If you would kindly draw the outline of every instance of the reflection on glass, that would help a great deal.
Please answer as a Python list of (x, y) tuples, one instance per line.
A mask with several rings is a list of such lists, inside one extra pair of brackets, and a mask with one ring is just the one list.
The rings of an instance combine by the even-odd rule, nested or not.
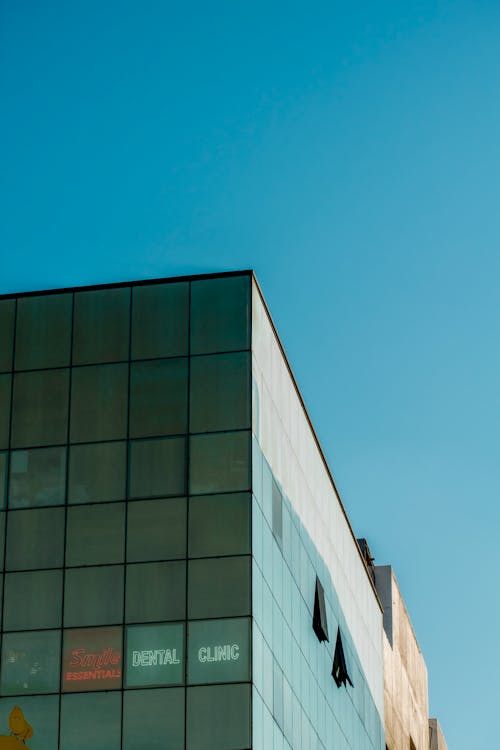
[(195, 357), (191, 361), (190, 388), (190, 432), (203, 432), (242, 429), (250, 427), (250, 395), (249, 391), (250, 371), (250, 355), (246, 352)]
[(63, 369), (34, 372), (17, 373), (14, 378), (13, 399), (13, 411), (11, 445), (15, 447), (24, 447), (50, 445), (65, 443), (67, 438), (69, 371)]
[(7, 535), (6, 570), (23, 570), (43, 568), (59, 567), (63, 565), (65, 512), (64, 507), (9, 512)]
[(164, 499), (130, 502), (128, 506), (127, 523), (127, 560), (131, 562), (165, 560), (185, 557), (186, 543), (186, 528), (187, 502), (186, 498), (170, 498)]
[(124, 573), (123, 566), (102, 566), (98, 567), (67, 569), (65, 573), (64, 620), (65, 627), (102, 625), (113, 624), (123, 621), (123, 601)]
[(153, 440), (139, 440), (130, 442), (130, 481), (129, 496), (133, 498), (163, 496), (169, 495), (178, 496), (183, 495), (185, 491), (185, 438), (165, 438)]
[(130, 437), (136, 437), (155, 436), (185, 433), (187, 428), (187, 358), (175, 358), (133, 363), (131, 367), (130, 422)]
[(187, 741), (186, 746), (187, 750), (233, 750), (237, 748), (242, 750), (251, 746), (250, 729), (250, 685), (240, 684), (233, 685), (216, 685), (204, 687), (192, 687), (187, 689)]
[(72, 305), (72, 294), (65, 293), (25, 297), (18, 300), (16, 331), (15, 362), (15, 369), (38, 369), (65, 366), (69, 365), (70, 351)]
[(132, 359), (144, 359), (184, 355), (188, 353), (188, 320), (189, 286), (188, 282), (135, 286), (133, 291), (132, 328)]
[(127, 628), (126, 651), (126, 687), (147, 686), (160, 686), (182, 684), (184, 677), (184, 627), (182, 623), (165, 625), (131, 626)]
[(246, 618), (199, 621), (190, 622), (188, 626), (188, 683), (193, 684), (202, 684), (226, 682), (242, 682), (250, 679), (250, 620)]
[(250, 445), (249, 432), (239, 432), (191, 436), (190, 489), (190, 494), (201, 494), (218, 492), (248, 490), (250, 483)]
[(55, 695), (47, 695), (43, 696), (22, 696), (22, 698), (6, 698), (0, 699), (0, 748), (7, 747), (14, 749), (11, 738), (13, 735), (19, 743), (18, 749), (31, 747), (43, 750), (50, 750), (57, 748), (59, 721), (59, 697)]
[(100, 363), (122, 361), (128, 359), (129, 339), (129, 310), (130, 288), (114, 288), (75, 293), (75, 309), (73, 349), (73, 364), (79, 364)]
[(120, 502), (115, 504), (103, 504), (75, 506), (68, 508), (67, 519), (66, 564), (70, 566), (112, 563), (121, 563), (124, 559), (125, 513), (125, 504)]
[(105, 501), (122, 500), (125, 496), (126, 468), (126, 442), (112, 442), (86, 445), (75, 445), (70, 447), (68, 494), (68, 502), (72, 504)]
[(185, 701), (183, 688), (170, 688), (168, 689), (142, 690), (125, 691), (124, 695), (123, 736), (123, 750), (145, 750), (145, 736), (147, 733), (147, 750), (184, 750)]
[(110, 692), (97, 694), (63, 695), (61, 699), (61, 750), (120, 750), (121, 722), (121, 692)]
[(128, 366), (123, 364), (95, 366), (74, 368), (72, 376), (71, 409), (71, 442), (84, 442), (112, 440), (126, 437), (127, 415)]
[(9, 444), (10, 418), (11, 381), (12, 379), (11, 375), (6, 374), (4, 375), (0, 375), (0, 449), (8, 448)]
[(238, 276), (194, 281), (191, 286), (191, 354), (197, 354), (241, 350), (249, 347), (250, 339), (250, 276)]
[(10, 469), (9, 502), (9, 508), (20, 508), (63, 504), (65, 497), (66, 465), (66, 448), (41, 448), (43, 449), (23, 450), (11, 452)]
[(0, 371), (9, 371), (12, 367), (13, 337), (14, 328), (15, 304), (15, 299), (8, 299), (6, 300), (0, 300)]
[(33, 631), (20, 633), (4, 633), (2, 640), (2, 665), (0, 686), (2, 695), (15, 695), (57, 692), (59, 688), (60, 638), (60, 631)]
[(188, 615), (190, 619), (245, 615), (250, 614), (250, 556), (237, 557), (217, 558), (201, 560), (191, 560), (189, 564), (188, 583)]
[(25, 630), (61, 627), (62, 577), (62, 571), (55, 570), (18, 573), (6, 573), (5, 580), (4, 600), (5, 604), (3, 624), (4, 630)]
[(248, 554), (250, 550), (250, 495), (246, 493), (228, 493), (228, 494), (191, 497), (189, 501), (189, 557), (205, 557), (219, 555), (229, 555)]
[(126, 597), (126, 622), (150, 622), (166, 620), (179, 620), (185, 618), (186, 580), (186, 565), (184, 561), (158, 562), (128, 565), (127, 570)]

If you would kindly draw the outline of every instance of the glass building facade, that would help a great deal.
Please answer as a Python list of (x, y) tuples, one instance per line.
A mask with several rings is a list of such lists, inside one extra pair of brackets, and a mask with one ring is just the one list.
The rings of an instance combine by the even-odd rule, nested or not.
[[(301, 452), (291, 461), (273, 447), (287, 421), (265, 402), (272, 397), (276, 363), (266, 361), (266, 338), (274, 334), (253, 275), (247, 272), (0, 297), (0, 553), (1, 575), (0, 748), (49, 750), (216, 750), (349, 748), (382, 750), (383, 740), (379, 694), (380, 609), (352, 537), (345, 533), (336, 554), (353, 569), (345, 587), (345, 564), (337, 571), (296, 498)], [(340, 628), (353, 686), (337, 688), (331, 674), (335, 634)], [(311, 626), (317, 576), (324, 589), (330, 640), (320, 644)], [(353, 608), (349, 585), (363, 604)], [(286, 387), (299, 398), (289, 373)], [(298, 444), (314, 450), (297, 431)], [(338, 498), (324, 497), (323, 501), (340, 505)], [(319, 535), (324, 534), (319, 507)]]

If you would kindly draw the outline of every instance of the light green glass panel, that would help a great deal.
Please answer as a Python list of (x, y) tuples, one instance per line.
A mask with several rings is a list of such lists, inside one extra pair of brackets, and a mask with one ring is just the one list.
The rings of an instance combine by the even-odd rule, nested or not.
[(61, 507), (12, 511), (8, 515), (6, 551), (6, 570), (24, 570), (42, 568), (60, 567), (63, 565), (64, 549), (65, 509)]
[(249, 348), (250, 342), (250, 276), (238, 276), (194, 281), (191, 286), (191, 354), (197, 354), (241, 350)]
[(110, 504), (80, 505), (67, 508), (66, 566), (93, 565), (124, 562), (125, 514), (125, 503), (112, 503)]
[(226, 683), (231, 682), (243, 682), (250, 679), (250, 620), (246, 618), (197, 621), (188, 623), (188, 684)]
[(4, 600), (5, 604), (3, 626), (4, 630), (28, 630), (60, 627), (62, 614), (61, 608), (62, 596), (62, 571), (56, 570), (16, 573), (6, 573), (5, 580)]
[(60, 750), (120, 750), (121, 744), (121, 692), (110, 692), (108, 693), (90, 693), (67, 695), (63, 695), (61, 699), (61, 733)]
[(123, 622), (123, 599), (124, 573), (123, 566), (100, 566), (95, 567), (67, 569), (65, 573), (64, 620), (65, 627), (80, 627), (98, 625), (111, 625)]
[(152, 622), (184, 619), (186, 606), (186, 564), (183, 560), (173, 562), (157, 562), (127, 565), (126, 590), (126, 611), (125, 618), (126, 622)]
[(11, 451), (10, 462), (9, 508), (35, 507), (64, 504), (65, 498), (66, 468), (66, 448), (55, 447), (27, 450)]
[(186, 498), (169, 498), (164, 499), (130, 502), (128, 506), (127, 521), (127, 561), (132, 562), (173, 559), (186, 557), (186, 532), (187, 502)]
[(186, 750), (243, 750), (251, 746), (250, 716), (251, 712), (250, 702), (250, 685), (241, 684), (192, 687), (187, 689), (187, 697)]
[(245, 615), (250, 614), (250, 556), (189, 560), (188, 585), (188, 618), (193, 619)]
[(190, 471), (190, 494), (204, 494), (228, 491), (241, 491), (249, 489), (250, 483), (250, 434), (245, 431), (191, 436)]
[(121, 361), (128, 359), (129, 349), (129, 322), (130, 288), (111, 288), (107, 289), (81, 292), (75, 293), (75, 311), (73, 347), (73, 364), (80, 364), (103, 363)]
[(133, 288), (132, 334), (132, 359), (144, 359), (184, 355), (188, 353), (188, 328), (189, 284), (185, 282), (164, 284), (142, 285)]
[(185, 438), (165, 438), (152, 440), (139, 440), (130, 442), (130, 477), (129, 496), (132, 498), (165, 496), (170, 495), (177, 496), (185, 494)]
[(59, 688), (60, 642), (60, 631), (31, 631), (33, 632), (4, 633), (2, 640), (2, 665), (0, 687), (2, 695), (19, 695), (58, 692)]
[(248, 554), (250, 550), (250, 495), (246, 493), (228, 493), (228, 494), (191, 497), (189, 501), (189, 557), (204, 557), (220, 555), (229, 555)]
[(25, 297), (18, 299), (16, 331), (15, 362), (15, 369), (38, 369), (67, 366), (70, 362), (71, 328), (72, 324), (72, 294), (64, 293)]
[(123, 750), (145, 750), (145, 733), (147, 733), (147, 750), (184, 750), (185, 706), (185, 692), (183, 688), (169, 688), (167, 689), (131, 690), (124, 692), (123, 741)]
[(139, 626), (131, 626), (127, 627), (126, 648), (126, 668), (125, 687), (133, 687), (160, 686), (182, 684), (184, 680), (184, 627), (183, 623)]

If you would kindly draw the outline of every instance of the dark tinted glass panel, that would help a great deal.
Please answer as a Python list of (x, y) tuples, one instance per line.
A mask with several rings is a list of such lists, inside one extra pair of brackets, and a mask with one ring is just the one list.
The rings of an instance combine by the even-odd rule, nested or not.
[(133, 289), (132, 359), (144, 359), (188, 354), (188, 312), (189, 290), (188, 283), (179, 283), (144, 286), (138, 286)]
[(164, 560), (185, 557), (186, 547), (186, 529), (187, 501), (184, 497), (167, 499), (133, 502), (128, 504), (127, 525), (127, 561), (132, 562), (150, 560)]
[(126, 622), (152, 622), (166, 620), (179, 620), (185, 618), (186, 580), (186, 562), (180, 562), (148, 563), (131, 565), (127, 566), (126, 599)]
[(123, 566), (100, 566), (102, 567), (67, 569), (65, 575), (64, 622), (65, 627), (87, 626), (111, 624), (122, 622), (123, 618), (123, 585), (124, 577)]
[(119, 500), (125, 498), (126, 468), (126, 442), (113, 442), (87, 445), (75, 445), (70, 448), (68, 497), (68, 503), (82, 503)]
[(190, 432), (203, 432), (247, 428), (250, 424), (249, 380), (250, 376), (250, 358), (247, 352), (197, 357), (191, 359), (190, 392)]
[(64, 695), (61, 700), (61, 735), (60, 750), (120, 750), (121, 724), (121, 693), (116, 692), (98, 694)]
[(15, 369), (36, 369), (65, 366), (70, 364), (70, 355), (72, 304), (72, 294), (55, 294), (32, 297), (19, 298), (18, 302), (16, 331), (15, 364)]
[(71, 442), (77, 442), (112, 440), (126, 437), (127, 414), (128, 365), (124, 364), (75, 368), (73, 371), (71, 405)]
[(250, 685), (215, 685), (214, 686), (189, 688), (187, 692), (187, 750), (244, 750), (251, 746), (250, 727)]
[(8, 454), (0, 452), (0, 508), (4, 508), (6, 504), (6, 497), (7, 475)]
[(13, 447), (24, 447), (65, 443), (67, 438), (68, 396), (69, 377), (68, 370), (47, 370), (47, 371), (19, 373), (14, 377), (13, 412), (12, 434), (11, 443)]
[(10, 374), (0, 375), (0, 449), (8, 448), (9, 444), (10, 416), (11, 384), (12, 378)]
[(168, 689), (127, 691), (124, 695), (123, 740), (123, 750), (145, 750), (145, 737), (147, 733), (147, 750), (184, 750), (185, 699), (183, 688), (172, 688)]
[(248, 276), (242, 276), (196, 281), (192, 283), (191, 292), (191, 354), (197, 354), (239, 350), (248, 348), (250, 340), (249, 332), (250, 326), (250, 280)]
[(74, 364), (104, 363), (124, 360), (128, 358), (129, 345), (129, 311), (130, 289), (126, 288), (111, 289), (83, 292), (75, 294), (75, 311), (73, 357)]
[(62, 571), (55, 570), (5, 574), (5, 581), (4, 600), (5, 604), (3, 626), (5, 630), (27, 630), (40, 628), (56, 628), (61, 626)]
[(168, 495), (183, 495), (185, 491), (185, 438), (167, 438), (163, 439), (133, 441), (130, 445), (130, 485), (129, 496), (133, 498)]
[(43, 449), (23, 450), (11, 452), (10, 460), (9, 508), (19, 508), (63, 504), (65, 500), (66, 465), (66, 448), (41, 448)]
[(191, 619), (243, 615), (247, 615), (250, 611), (250, 557), (230, 557), (201, 560), (193, 560), (189, 562), (188, 587), (188, 615)]
[(64, 508), (49, 508), (36, 510), (17, 511), (8, 513), (7, 533), (6, 570), (23, 570), (41, 568), (59, 567), (63, 565), (65, 512)]
[(180, 358), (133, 363), (131, 369), (130, 420), (130, 437), (137, 437), (186, 433), (187, 425), (187, 359)]
[(2, 654), (1, 691), (3, 695), (15, 695), (57, 692), (59, 688), (60, 640), (60, 631), (33, 631), (20, 633), (4, 633), (2, 640)]
[(67, 692), (81, 692), (120, 689), (122, 682), (122, 627), (74, 629), (64, 631), (63, 659), (62, 668), (62, 691)]
[(202, 435), (191, 437), (190, 489), (191, 494), (202, 494), (229, 491), (249, 490), (250, 480), (249, 470), (250, 464), (250, 449), (249, 432), (237, 432), (208, 435)]
[(189, 498), (189, 557), (201, 557), (217, 555), (227, 555), (246, 554), (250, 552), (250, 495), (246, 493), (201, 496)]
[(0, 570), (3, 570), (4, 564), (5, 539), (5, 521), (6, 515), (4, 512), (0, 512)]
[(143, 686), (159, 686), (179, 684), (184, 681), (184, 627), (182, 623), (168, 625), (132, 626), (127, 628), (126, 654), (127, 654), (125, 687)]
[(86, 565), (123, 562), (124, 558), (125, 503), (111, 504), (68, 507), (66, 551), (66, 565)]
[(250, 620), (246, 618), (198, 621), (188, 623), (188, 683), (193, 684), (203, 684), (223, 682), (242, 682), (250, 679)]
[[(59, 711), (59, 697), (55, 695), (47, 695), (45, 696), (24, 696), (20, 698), (6, 698), (0, 700), (0, 729), (3, 733), (0, 742), (4, 741), (4, 749), (21, 750), (23, 748), (35, 750), (53, 750), (58, 747)], [(15, 736), (11, 739), (6, 737), (9, 731)], [(30, 739), (30, 728), (33, 734), (33, 740)], [(14, 744), (15, 737), (19, 744)]]
[(15, 300), (0, 300), (0, 371), (10, 370), (12, 366), (13, 340), (15, 308)]

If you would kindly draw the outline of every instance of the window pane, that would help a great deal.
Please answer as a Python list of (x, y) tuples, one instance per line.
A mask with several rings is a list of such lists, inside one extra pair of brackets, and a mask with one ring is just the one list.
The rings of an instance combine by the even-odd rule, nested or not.
[(11, 443), (13, 447), (27, 447), (41, 445), (59, 444), (66, 442), (67, 436), (69, 370), (48, 370), (47, 371), (19, 373), (14, 376), (13, 419)]
[(87, 445), (74, 445), (70, 449), (68, 498), (69, 503), (82, 503), (119, 500), (124, 499), (125, 495), (126, 471), (126, 442), (113, 442)]
[(127, 525), (127, 561), (132, 562), (147, 560), (164, 560), (185, 557), (186, 545), (186, 528), (187, 502), (186, 498), (172, 498), (166, 499), (132, 502), (128, 504)]
[(203, 557), (217, 555), (229, 555), (246, 554), (250, 552), (250, 496), (247, 492), (234, 494), (212, 495), (193, 497), (189, 499), (189, 557)]
[(191, 436), (190, 490), (191, 494), (198, 494), (245, 490), (249, 489), (250, 483), (249, 469), (250, 465), (250, 444), (248, 432), (238, 432), (207, 435)]
[(64, 508), (49, 508), (43, 509), (8, 512), (7, 535), (6, 566), (7, 570), (21, 570), (56, 567), (63, 565), (65, 512)]
[(151, 563), (131, 565), (127, 566), (126, 599), (126, 622), (151, 622), (167, 620), (179, 620), (185, 618), (186, 582), (186, 562), (167, 562), (165, 563)]
[(123, 595), (124, 575), (123, 566), (101, 566), (103, 567), (67, 569), (65, 573), (64, 622), (65, 627), (76, 627), (111, 624), (122, 622), (123, 618)]
[(144, 686), (159, 686), (181, 684), (184, 679), (184, 624), (161, 625), (127, 627), (127, 642), (126, 647), (127, 659), (125, 687)]
[(18, 299), (16, 333), (15, 360), (15, 369), (36, 369), (65, 366), (69, 365), (70, 355), (71, 324), (72, 308), (72, 294), (47, 294), (39, 296), (27, 297)]
[[(5, 731), (5, 735), (1, 739), (4, 743), (3, 748), (30, 748), (41, 750), (52, 750), (58, 746), (59, 713), (59, 697), (55, 694), (45, 696), (23, 696), (21, 700), (17, 698), (6, 698), (0, 700), (0, 731)], [(31, 727), (34, 739), (27, 744), (22, 739), (18, 739), (18, 744), (7, 744), (6, 734), (12, 723), (12, 732), (16, 738), (26, 737), (26, 729)]]
[(248, 349), (250, 340), (250, 276), (240, 276), (196, 281), (191, 284), (191, 354), (197, 354)]
[(10, 418), (11, 383), (12, 379), (11, 375), (6, 374), (4, 375), (0, 375), (0, 449), (8, 448), (9, 444)]
[(66, 551), (66, 565), (73, 566), (112, 563), (118, 563), (124, 561), (125, 511), (125, 503), (78, 506), (68, 508)]
[(121, 692), (111, 692), (110, 693), (73, 695), (63, 695), (61, 701), (61, 735), (60, 750), (120, 750), (121, 724)]
[(247, 352), (197, 357), (191, 358), (190, 393), (190, 432), (202, 432), (246, 428), (250, 427), (250, 400), (249, 396), (250, 358)]
[(0, 512), (0, 570), (3, 570), (4, 564), (5, 538), (5, 521), (6, 515), (4, 512)]
[(65, 498), (66, 464), (66, 448), (44, 448), (40, 449), (15, 451), (11, 453), (10, 464), (9, 508), (18, 508), (64, 504)]
[(281, 492), (275, 481), (273, 479), (272, 488), (272, 531), (280, 547), (282, 544), (283, 522), (282, 517), (282, 497)]
[(73, 349), (73, 364), (103, 363), (107, 362), (122, 361), (128, 359), (129, 344), (129, 310), (130, 288), (116, 288), (75, 293), (75, 315)]
[(217, 685), (215, 686), (189, 688), (187, 692), (187, 750), (244, 750), (251, 746), (250, 729), (250, 685)]
[(132, 339), (132, 359), (144, 359), (188, 354), (188, 314), (189, 286), (187, 282), (179, 283), (138, 286), (133, 288)]
[(0, 371), (11, 370), (12, 366), (13, 340), (15, 307), (15, 299), (0, 300)]
[(130, 445), (130, 487), (129, 494), (131, 498), (162, 496), (167, 495), (185, 495), (185, 438), (167, 438), (163, 439), (133, 441)]
[(245, 617), (235, 619), (227, 619), (189, 622), (188, 627), (188, 683), (193, 684), (202, 684), (224, 682), (242, 682), (250, 679), (250, 620)]
[(8, 453), (0, 453), (0, 508), (4, 508), (6, 504), (6, 493), (7, 477), (7, 473)]
[(62, 577), (62, 571), (51, 570), (22, 573), (11, 573), (5, 575), (5, 583), (4, 600), (5, 604), (3, 626), (4, 630), (25, 630), (61, 627)]
[(113, 440), (126, 437), (127, 416), (128, 365), (124, 364), (73, 368), (71, 403), (71, 442), (77, 442)]
[(59, 688), (60, 640), (60, 631), (33, 631), (29, 632), (4, 634), (2, 640), (2, 655), (1, 688), (2, 695), (15, 695), (57, 692)]
[(64, 631), (63, 663), (62, 670), (62, 691), (67, 692), (84, 692), (98, 690), (107, 690), (120, 689), (122, 682), (122, 627), (109, 627), (107, 628), (75, 629)]
[(188, 615), (190, 619), (245, 615), (250, 614), (250, 557), (239, 557), (219, 558), (189, 561), (188, 588)]
[(130, 437), (136, 437), (185, 433), (187, 429), (187, 359), (181, 358), (133, 363), (131, 367), (130, 422)]
[(147, 733), (147, 750), (184, 750), (185, 699), (183, 688), (171, 688), (169, 689), (145, 690), (126, 691), (124, 695), (123, 742), (123, 750), (145, 750), (145, 733)]

